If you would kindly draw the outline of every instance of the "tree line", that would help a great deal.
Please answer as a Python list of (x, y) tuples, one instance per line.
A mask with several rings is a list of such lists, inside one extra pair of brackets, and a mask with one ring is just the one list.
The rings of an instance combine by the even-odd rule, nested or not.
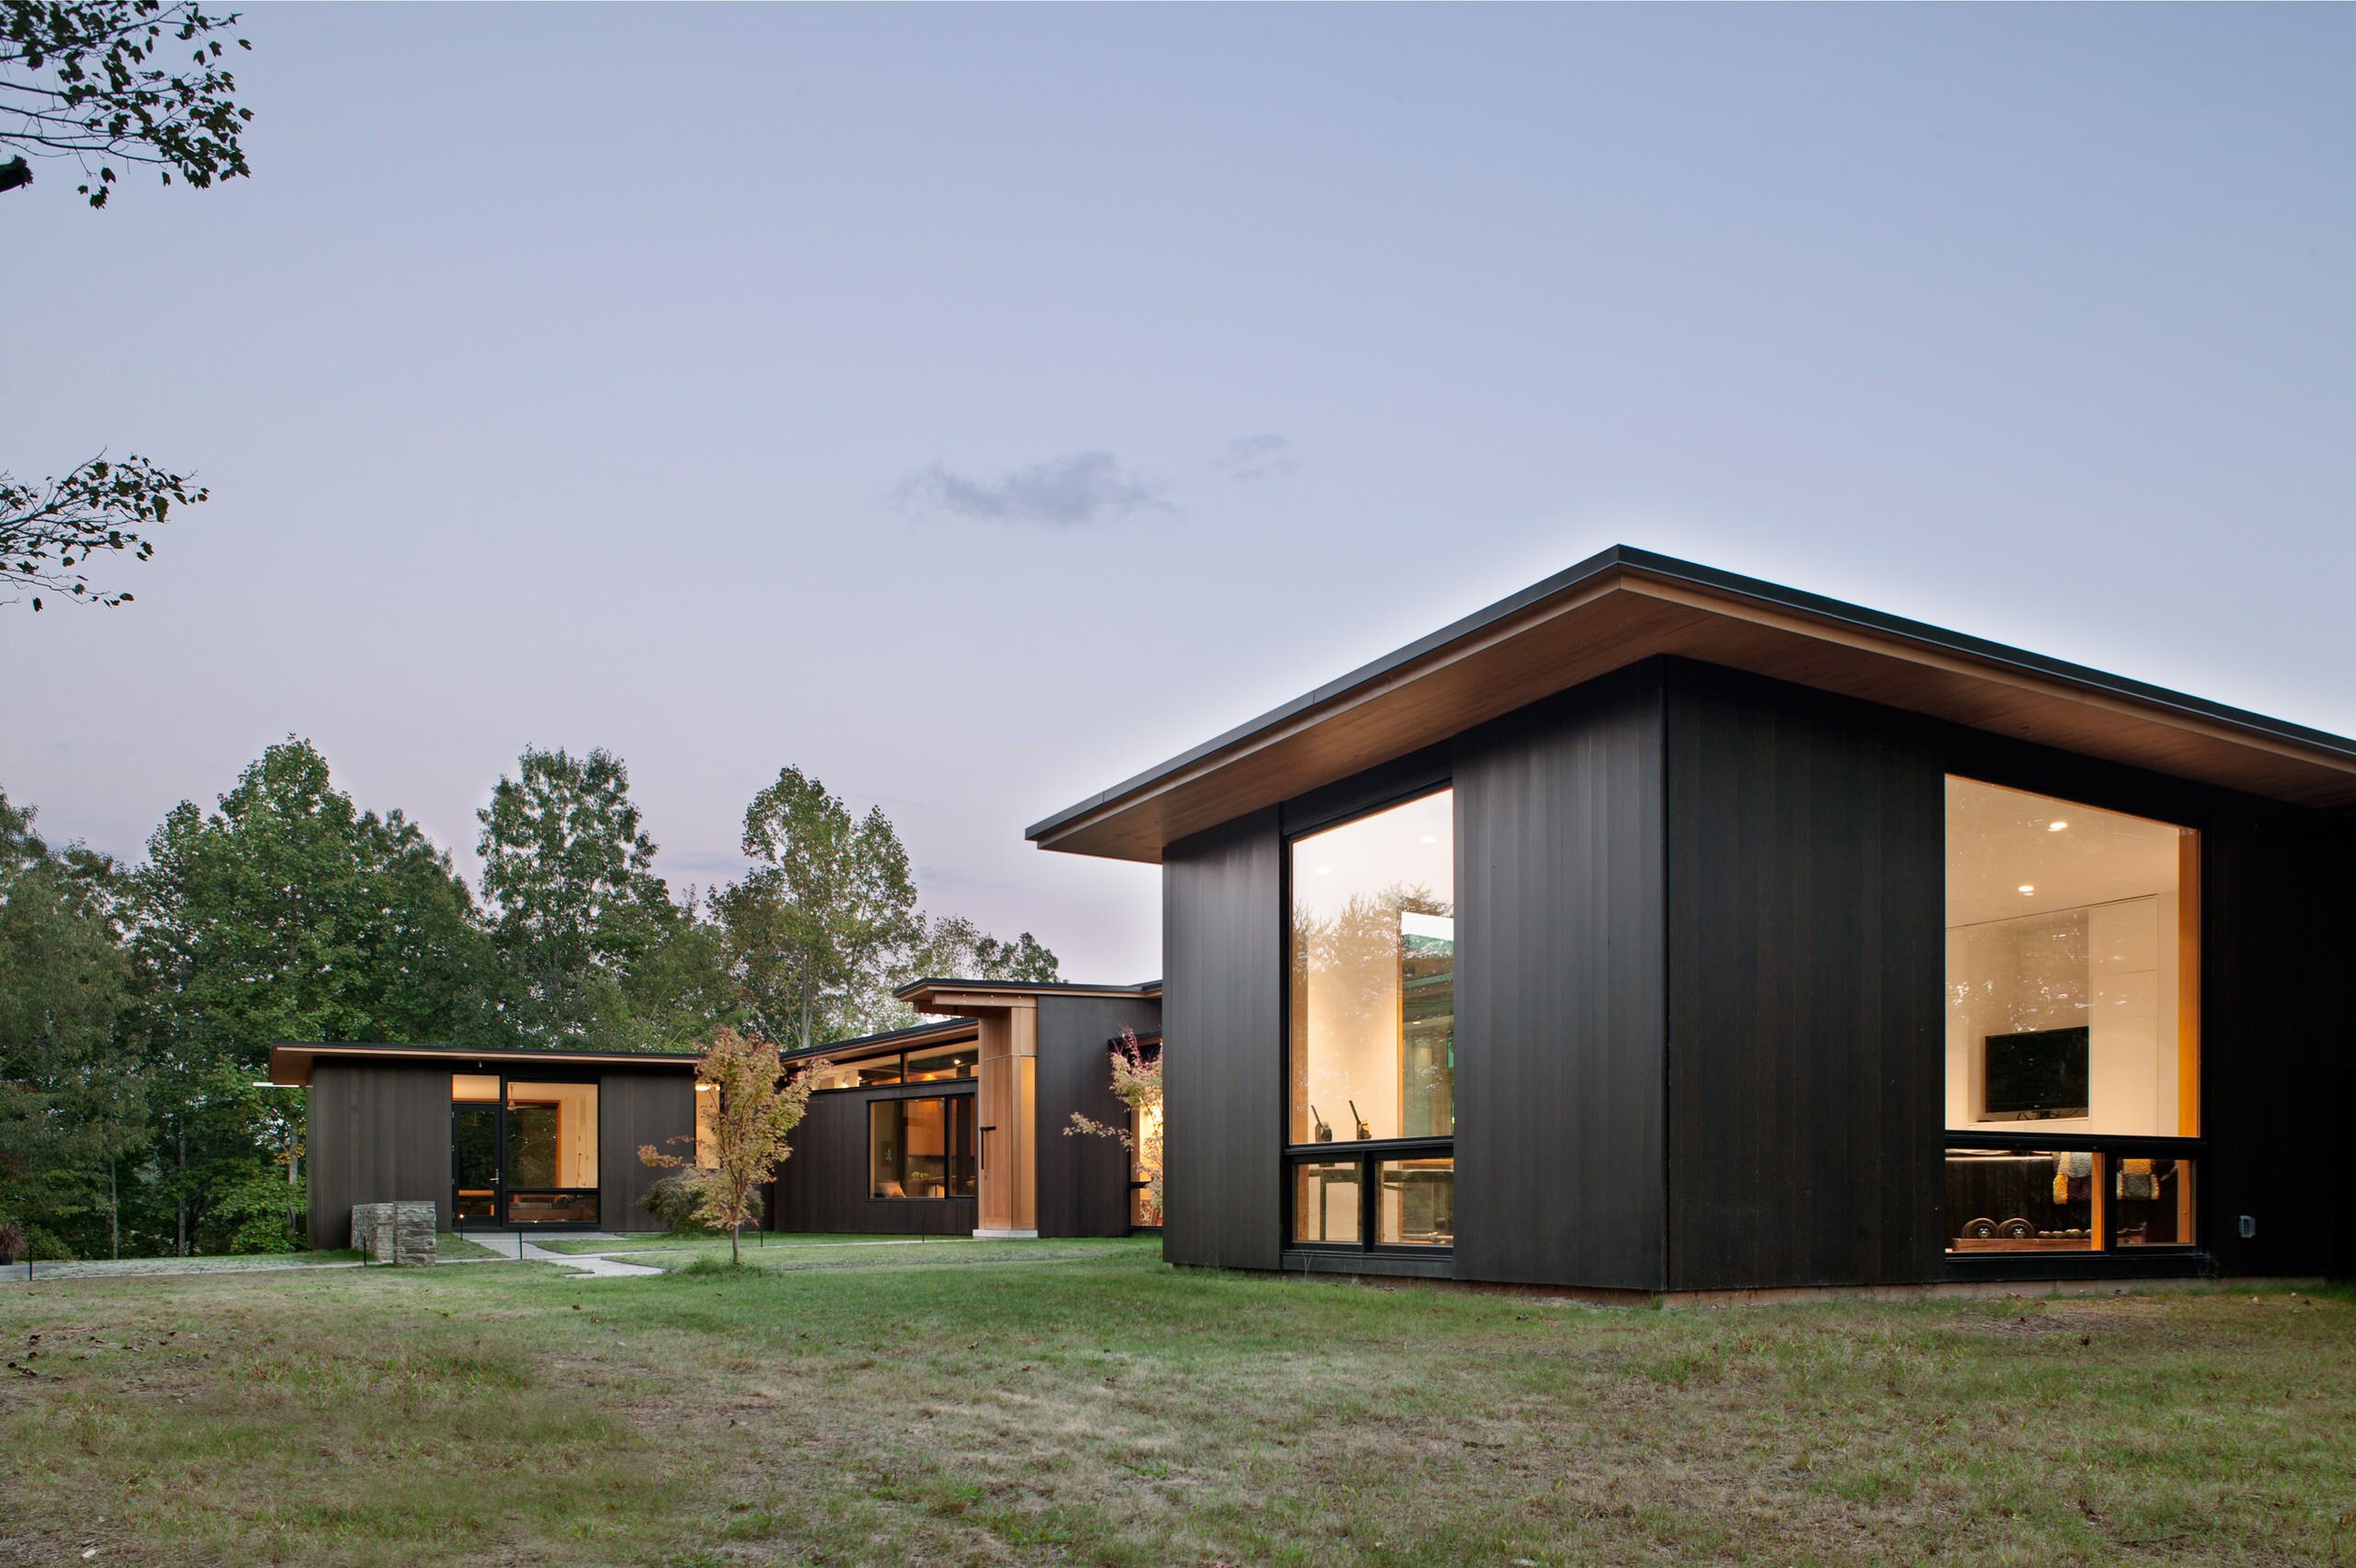
[(309, 742), (294, 738), (267, 749), (210, 812), (184, 801), (165, 817), (138, 864), (40, 836), (35, 809), (0, 795), (0, 1216), (42, 1258), (269, 1251), (298, 1246), (303, 1096), (266, 1084), (269, 1045), (293, 1040), (629, 1052), (692, 1049), (727, 1029), (797, 1047), (914, 1021), (892, 990), (920, 974), (1052, 981), (1058, 961), (1028, 932), (1001, 941), (963, 918), (921, 910), (903, 843), (880, 808), (859, 817), (817, 780), (789, 766), (746, 808), (742, 846), (751, 870), (717, 890), (676, 892), (653, 869), (655, 851), (618, 756), (527, 749), (479, 813), (478, 887), (403, 813), (361, 811)]

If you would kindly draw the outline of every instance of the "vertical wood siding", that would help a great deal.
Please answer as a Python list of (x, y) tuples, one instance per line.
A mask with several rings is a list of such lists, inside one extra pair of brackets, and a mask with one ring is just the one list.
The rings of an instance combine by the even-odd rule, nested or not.
[(1042, 1237), (1124, 1236), (1130, 1232), (1130, 1153), (1114, 1139), (1065, 1133), (1075, 1112), (1109, 1126), (1128, 1126), (1129, 1108), (1111, 1091), (1108, 1042), (1125, 1026), (1143, 1035), (1161, 1029), (1161, 1005), (1157, 998), (1065, 997), (1047, 994), (1037, 1001), (1037, 1228)]
[(1456, 1275), (1462, 1278), (1656, 1290), (1665, 1286), (1664, 1078), (1665, 877), (1662, 846), (1662, 719), (1659, 666), (1651, 664), (1519, 711), (1460, 739), (1455, 767), (1458, 859)]
[(1172, 845), (1164, 852), (1165, 1210), (1164, 1256), (1175, 1263), (1270, 1269), (1278, 1266), (1283, 1083), (1282, 915), (1277, 813), (1269, 809)]
[(437, 1205), (437, 1228), (447, 1230), (452, 1221), (450, 1069), (440, 1066), (318, 1062), (308, 1097), (309, 1209), (314, 1247), (331, 1249), (348, 1246), (352, 1206), (360, 1203), (433, 1200)]
[(869, 1106), (873, 1101), (898, 1098), (974, 1097), (972, 1083), (822, 1092), (812, 1096), (804, 1118), (789, 1139), (793, 1153), (781, 1166), (771, 1193), (770, 1228), (788, 1233), (906, 1234), (970, 1236), (977, 1224), (977, 1202), (972, 1198), (879, 1200), (870, 1198)]
[(1669, 1284), (1676, 1290), (1892, 1283), (1937, 1278), (1943, 1104), (1944, 770), (1939, 752), (1923, 727), (1900, 714), (1721, 670), (1672, 661), (1667, 667), (1669, 956)]
[(669, 1171), (645, 1165), (638, 1155), (641, 1146), (651, 1145), (665, 1155), (690, 1157), (694, 1154), (694, 1079), (691, 1068), (674, 1068), (659, 1073), (627, 1070), (606, 1070), (599, 1078), (599, 1146), (600, 1225), (608, 1231), (661, 1229), (663, 1225), (642, 1206), (646, 1192)]

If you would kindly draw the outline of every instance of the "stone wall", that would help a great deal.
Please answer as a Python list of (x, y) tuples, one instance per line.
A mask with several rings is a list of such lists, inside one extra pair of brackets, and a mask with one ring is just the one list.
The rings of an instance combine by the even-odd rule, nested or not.
[(394, 1262), (403, 1266), (427, 1266), (434, 1262), (436, 1240), (436, 1205), (429, 1200), (355, 1205), (352, 1211), (352, 1244), (372, 1262)]

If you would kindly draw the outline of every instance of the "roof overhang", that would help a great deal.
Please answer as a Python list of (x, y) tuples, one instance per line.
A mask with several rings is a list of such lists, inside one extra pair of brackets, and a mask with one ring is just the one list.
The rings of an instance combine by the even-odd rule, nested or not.
[(1041, 997), (1137, 998), (1160, 996), (1162, 984), (1158, 980), (1129, 986), (1100, 986), (1077, 983), (972, 980), (950, 978), (924, 978), (906, 984), (894, 993), (897, 998), (922, 1013), (970, 1017), (1011, 1009), (1034, 1008)]
[(1905, 619), (1622, 546), (1614, 548), (1031, 826), (1025, 836), (1047, 849), (1158, 863), (1167, 844), (1440, 741), (1539, 699), (1654, 656), (1675, 655), (1760, 674), (1995, 732), (2303, 806), (2330, 810), (2356, 804), (2356, 742)]
[(271, 1082), (283, 1087), (303, 1087), (312, 1083), (315, 1063), (321, 1059), (432, 1066), (456, 1072), (473, 1066), (534, 1066), (572, 1069), (588, 1066), (673, 1069), (691, 1072), (699, 1057), (693, 1053), (606, 1053), (524, 1050), (476, 1050), (470, 1048), (380, 1044), (281, 1043), (271, 1045), (269, 1061)]

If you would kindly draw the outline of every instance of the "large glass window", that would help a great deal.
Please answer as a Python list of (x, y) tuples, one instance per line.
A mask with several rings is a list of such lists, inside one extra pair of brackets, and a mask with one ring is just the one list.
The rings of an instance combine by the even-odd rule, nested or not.
[(510, 1079), (506, 1085), (504, 1108), (506, 1215), (509, 1223), (595, 1224), (598, 1219), (598, 1087), (593, 1083), (528, 1082)]
[(1294, 840), (1291, 848), (1290, 1138), (1295, 1144), (1447, 1136), (1453, 1132), (1454, 872), (1451, 790), (1444, 790)]
[(1953, 777), (1946, 781), (1946, 1122), (1950, 1138), (1946, 1198), (1952, 1252), (2079, 1251), (2194, 1242), (2192, 1159), (2199, 1130), (2198, 835), (2188, 827)]
[(1453, 1244), (1455, 888), (1452, 790), (1442, 790), (1292, 840), (1290, 847), (1288, 1106), (1290, 1238), (1294, 1243), (1327, 1247), (1448, 1247)]
[(969, 1094), (951, 1098), (880, 1100), (870, 1103), (871, 1197), (884, 1199), (931, 1199), (975, 1196), (975, 1099)]

